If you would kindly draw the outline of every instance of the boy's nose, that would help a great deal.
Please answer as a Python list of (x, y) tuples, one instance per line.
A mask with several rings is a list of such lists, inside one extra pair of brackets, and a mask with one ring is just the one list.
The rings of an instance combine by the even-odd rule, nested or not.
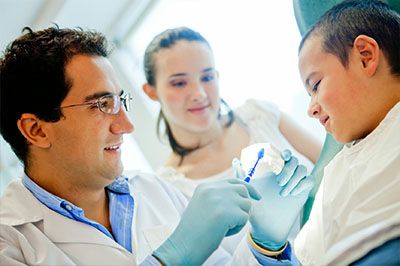
[(307, 112), (310, 117), (314, 118), (318, 118), (320, 111), (320, 106), (317, 102), (313, 96), (312, 98), (308, 107), (308, 108)]

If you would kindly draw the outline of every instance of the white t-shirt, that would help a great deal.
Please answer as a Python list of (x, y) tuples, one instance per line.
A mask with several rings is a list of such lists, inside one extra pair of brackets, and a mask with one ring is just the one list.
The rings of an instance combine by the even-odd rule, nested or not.
[[(279, 129), (280, 117), (280, 111), (276, 105), (270, 102), (250, 99), (234, 111), (235, 115), (242, 122), (250, 137), (249, 145), (262, 142), (268, 142), (275, 146), (278, 150), (290, 149), (293, 155), (297, 157), (300, 163), (306, 166), (309, 172), (311, 172), (313, 165), (311, 161), (303, 155), (298, 152), (288, 141), (284, 136)], [(177, 170), (171, 167), (161, 167), (157, 172), (158, 175), (164, 178), (175, 186), (189, 199), (192, 197), (195, 189), (200, 183), (229, 178), (233, 177), (233, 170), (229, 168), (219, 173), (203, 179), (193, 179), (187, 178), (184, 174), (177, 172)], [(223, 247), (232, 254), (237, 245), (248, 230), (242, 230), (241, 232), (224, 240)], [(299, 220), (292, 230), (289, 239), (292, 240), (299, 230)]]
[(295, 254), (303, 265), (346, 265), (364, 256), (371, 250), (391, 239), (400, 236), (400, 107), (400, 103), (396, 104), (375, 130), (365, 138), (354, 145), (345, 146), (325, 168), (324, 176), (316, 196), (313, 208), (308, 221), (300, 232), (295, 241)]

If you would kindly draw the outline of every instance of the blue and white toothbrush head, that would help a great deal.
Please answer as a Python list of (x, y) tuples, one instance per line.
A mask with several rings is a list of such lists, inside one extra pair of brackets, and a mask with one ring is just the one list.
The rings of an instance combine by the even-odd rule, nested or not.
[(248, 183), (249, 183), (255, 171), (255, 169), (257, 165), (261, 158), (262, 159), (264, 156), (265, 152), (264, 148), (261, 148), (258, 153), (257, 155), (257, 159), (254, 165), (249, 171), (245, 179), (243, 180)]

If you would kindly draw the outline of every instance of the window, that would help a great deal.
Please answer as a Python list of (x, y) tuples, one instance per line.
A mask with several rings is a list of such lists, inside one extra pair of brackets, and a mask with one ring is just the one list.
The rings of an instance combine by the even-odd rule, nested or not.
[[(326, 133), (321, 126), (306, 115), (309, 97), (306, 93), (299, 76), (297, 65), (297, 50), (300, 39), (300, 34), (298, 30), (293, 11), (292, 1), (275, 1), (255, 0), (243, 1), (221, 0), (160, 0), (143, 20), (128, 40), (128, 45), (132, 53), (136, 68), (136, 81), (140, 81), (137, 86), (144, 82), (142, 63), (145, 48), (155, 35), (168, 28), (182, 26), (187, 26), (200, 32), (210, 43), (213, 49), (216, 61), (216, 66), (220, 73), (220, 89), (221, 95), (231, 107), (235, 107), (243, 103), (244, 99), (253, 98), (268, 100), (278, 104), (282, 111), (286, 112), (298, 121), (304, 127), (313, 129), (311, 133), (322, 141)], [(143, 97), (149, 108), (154, 109), (158, 108), (147, 98)]]

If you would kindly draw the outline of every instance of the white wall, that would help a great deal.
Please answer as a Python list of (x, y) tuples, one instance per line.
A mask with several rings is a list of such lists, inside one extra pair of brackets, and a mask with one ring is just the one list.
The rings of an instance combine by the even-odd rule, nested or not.
[[(220, 77), (221, 96), (233, 107), (240, 105), (246, 98), (258, 98), (272, 101), (278, 104), (281, 109), (291, 115), (312, 134), (322, 141), (325, 134), (320, 126), (307, 117), (305, 112), (308, 101), (308, 97), (301, 84), (297, 70), (297, 48), (300, 38), (296, 25), (291, 0), (272, 1), (260, 0), (115, 0), (97, 0), (95, 5), (93, 1), (69, 0), (0, 0), (0, 43), (2, 51), (5, 45), (19, 35), (23, 26), (30, 26), (34, 29), (46, 27), (54, 22), (63, 27), (72, 27), (79, 26), (104, 32), (115, 43), (117, 48), (111, 59), (125, 90), (134, 92), (133, 110), (130, 116), (135, 126), (135, 132), (125, 138), (126, 142), (123, 148), (123, 159), (126, 170), (138, 168), (148, 171), (155, 169), (162, 164), (169, 150), (168, 146), (160, 143), (155, 134), (155, 119), (158, 113), (158, 105), (152, 102), (142, 93), (141, 86), (144, 81), (142, 69), (142, 61), (144, 49), (154, 35), (169, 27), (187, 26), (199, 31), (207, 38), (213, 48)], [(7, 145), (1, 139), (0, 176), (0, 192), (9, 179), (21, 175), (22, 167)]]
[[(125, 55), (119, 58), (119, 63), (127, 65), (122, 70), (130, 79), (141, 106), (146, 107), (155, 120), (160, 106), (151, 100), (142, 92), (141, 85), (145, 82), (142, 68), (144, 51), (148, 44), (155, 35), (168, 28), (186, 26), (198, 31), (209, 41), (213, 49), (216, 60), (216, 66), (220, 74), (220, 81), (221, 95), (228, 103), (233, 108), (243, 103), (246, 98), (255, 98), (267, 100), (274, 102), (285, 112), (292, 116), (302, 126), (322, 142), (325, 135), (323, 128), (315, 121), (306, 116), (306, 110), (309, 98), (300, 80), (297, 67), (297, 48), (300, 41), (300, 36), (295, 20), (291, 0), (274, 1), (256, 0), (237, 1), (227, 0), (160, 0), (127, 38), (128, 42), (124, 45)], [(137, 140), (146, 132), (151, 134), (138, 142), (143, 147), (155, 146), (158, 141), (149, 130), (155, 131), (155, 121), (153, 127), (149, 128), (148, 120), (145, 125), (137, 123)], [(163, 160), (159, 154), (146, 154), (156, 168)], [(161, 150), (165, 154), (166, 147), (159, 144), (157, 149)]]

